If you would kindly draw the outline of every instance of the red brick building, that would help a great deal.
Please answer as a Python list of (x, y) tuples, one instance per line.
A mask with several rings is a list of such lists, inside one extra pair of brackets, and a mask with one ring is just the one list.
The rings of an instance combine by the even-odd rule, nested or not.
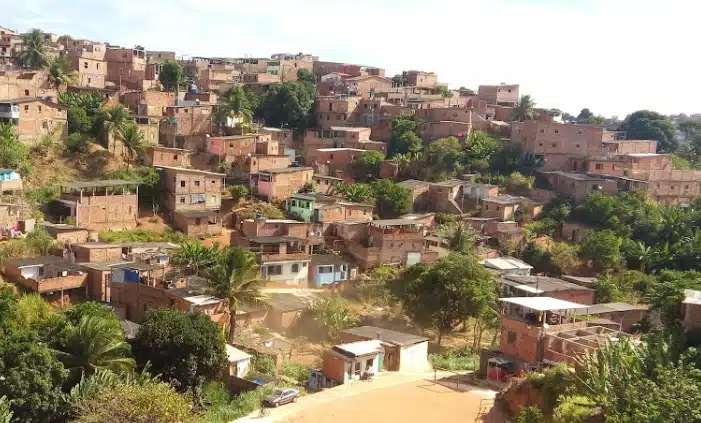
[(44, 99), (33, 97), (24, 97), (7, 100), (0, 100), (0, 122), (8, 122), (16, 126), (16, 130), (20, 141), (25, 141), (34, 140), (44, 135), (51, 134), (55, 136), (61, 136), (67, 134), (67, 108), (62, 105), (48, 101)]
[(141, 182), (120, 180), (104, 180), (100, 181), (74, 182), (61, 185), (61, 194), (57, 202), (60, 217), (70, 218), (75, 226), (101, 231), (106, 230), (113, 230), (121, 228), (132, 228), (136, 226), (139, 211), (138, 200), (138, 186)]

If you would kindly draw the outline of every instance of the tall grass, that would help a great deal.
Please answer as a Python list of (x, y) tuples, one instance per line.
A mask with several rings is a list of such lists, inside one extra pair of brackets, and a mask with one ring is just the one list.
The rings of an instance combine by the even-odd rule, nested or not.
[(479, 356), (470, 348), (462, 348), (449, 350), (436, 354), (430, 354), (429, 358), (434, 368), (440, 368), (453, 371), (466, 370), (474, 370), (478, 368), (479, 364)]

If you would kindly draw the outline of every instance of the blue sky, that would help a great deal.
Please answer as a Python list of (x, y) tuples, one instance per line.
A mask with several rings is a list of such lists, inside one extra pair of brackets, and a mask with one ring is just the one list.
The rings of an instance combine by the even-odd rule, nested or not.
[(58, 1), (52, 0), (0, 0), (0, 25), (23, 31), (36, 26), (47, 31), (129, 46), (139, 44), (153, 50), (175, 50), (179, 55), (264, 56), (279, 52), (308, 52), (325, 59), (385, 67), (389, 76), (404, 69), (422, 69), (436, 72), (440, 80), (454, 87), (504, 82), (521, 84), (521, 94), (531, 94), (539, 106), (556, 107), (575, 114), (584, 106), (599, 114), (622, 116), (643, 107), (664, 113), (701, 112), (701, 86), (698, 53), (701, 49), (700, 0), (441, 0), (296, 0), (146, 0)]

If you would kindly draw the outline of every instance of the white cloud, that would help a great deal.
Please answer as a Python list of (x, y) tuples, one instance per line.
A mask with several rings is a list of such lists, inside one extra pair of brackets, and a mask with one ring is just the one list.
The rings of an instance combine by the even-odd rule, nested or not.
[(79, 0), (57, 6), (52, 0), (25, 0), (3, 6), (7, 20), (0, 24), (21, 29), (37, 26), (49, 31), (102, 40), (125, 45), (143, 44), (148, 48), (177, 50), (178, 54), (236, 56), (245, 54), (263, 56), (278, 52), (312, 52), (323, 59), (345, 61), (385, 67), (390, 74), (409, 68), (436, 71), (441, 80), (457, 87), (504, 82), (521, 84), (522, 92), (532, 94), (539, 105), (574, 112), (589, 106), (595, 113), (624, 115), (638, 109), (649, 108), (665, 113), (701, 111), (696, 99), (701, 98), (695, 54), (701, 42), (701, 29), (695, 21), (701, 14), (701, 3), (696, 0), (512, 0), (385, 0), (327, 1), (239, 0), (152, 0), (145, 2), (107, 0), (97, 4)]

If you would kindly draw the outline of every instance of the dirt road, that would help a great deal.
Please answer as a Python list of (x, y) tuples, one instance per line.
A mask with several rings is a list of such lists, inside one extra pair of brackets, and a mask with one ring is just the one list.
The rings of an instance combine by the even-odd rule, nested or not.
[[(422, 423), (438, 421), (442, 423), (474, 422), (480, 413), (480, 407), (491, 408), (494, 391), (482, 390), (462, 383), (457, 390), (454, 383), (434, 383), (432, 377), (428, 375), (420, 377), (394, 374), (379, 378), (372, 382), (363, 382), (345, 385), (301, 398), (297, 403), (271, 410), (270, 421), (289, 423), (325, 423), (331, 421), (335, 423), (349, 423), (383, 421), (409, 423)], [(494, 418), (489, 423), (501, 423), (500, 419)]]

